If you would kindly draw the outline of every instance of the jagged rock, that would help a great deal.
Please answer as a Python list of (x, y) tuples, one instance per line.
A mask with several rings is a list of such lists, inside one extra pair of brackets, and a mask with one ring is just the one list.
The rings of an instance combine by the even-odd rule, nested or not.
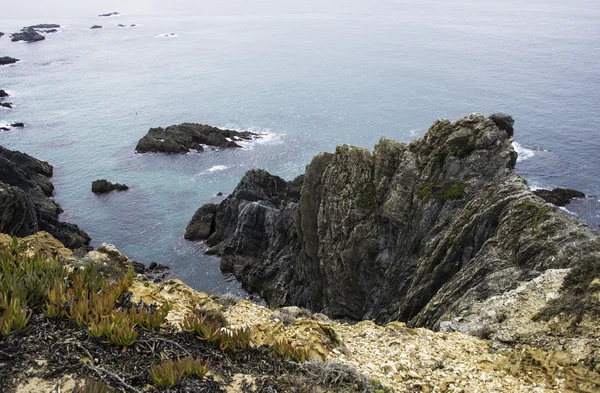
[(0, 101), (0, 106), (5, 108), (10, 109), (14, 106), (13, 105), (12, 103), (1, 103)]
[(225, 130), (205, 125), (193, 123), (182, 123), (184, 124), (170, 126), (165, 129), (161, 128), (151, 128), (145, 136), (141, 138), (136, 147), (138, 153), (154, 152), (177, 153), (186, 153), (192, 150), (203, 151), (203, 145), (212, 146), (222, 148), (240, 148), (241, 146), (236, 142), (260, 138), (258, 134), (246, 131), (241, 132), (229, 130)]
[(99, 25), (94, 25), (89, 29), (98, 29), (103, 27)]
[(208, 238), (213, 231), (214, 233), (214, 219), (217, 206), (213, 204), (207, 204), (199, 208), (194, 215), (187, 227), (184, 235), (185, 239), (191, 240), (204, 239)]
[(34, 25), (26, 27), (24, 28), (27, 29), (56, 29), (61, 27), (60, 25), (56, 24), (37, 24), (39, 25)]
[(21, 60), (15, 58), (4, 56), (6, 57), (0, 57), (0, 65), (7, 65), (15, 63)]
[(46, 162), (38, 160), (26, 154), (16, 151), (12, 151), (0, 146), (0, 197), (2, 201), (0, 209), (0, 231), (12, 235), (25, 236), (41, 231), (47, 231), (71, 250), (88, 246), (90, 241), (89, 236), (75, 225), (59, 221), (59, 215), (63, 210), (51, 199), (54, 188), (50, 180), (53, 172), (52, 166)]
[(551, 203), (557, 206), (565, 206), (569, 204), (573, 198), (585, 198), (585, 194), (579, 191), (571, 189), (560, 188), (556, 188), (552, 190), (540, 189), (533, 191), (536, 195), (545, 200), (546, 202)]
[[(517, 157), (507, 129), (498, 127), (496, 121), (477, 113), (453, 122), (437, 120), (422, 138), (406, 144), (383, 138), (372, 151), (346, 145), (337, 147), (335, 154), (320, 153), (307, 167), (305, 175), (289, 182), (260, 170), (249, 170), (231, 195), (215, 207), (205, 207), (206, 212), (215, 209), (213, 230), (206, 239), (210, 252), (220, 254), (222, 270), (234, 273), (248, 289), (258, 292), (273, 306), (298, 305), (336, 317), (382, 321), (399, 320), (414, 326), (438, 328), (441, 322), (469, 313), (475, 303), (516, 288), (519, 282), (532, 280), (548, 269), (573, 268), (559, 295), (547, 304), (540, 318), (580, 319), (592, 312), (598, 303), (592, 282), (600, 273), (600, 241), (597, 235), (576, 220), (565, 215), (533, 194), (514, 170)], [(202, 215), (201, 223), (206, 224), (210, 218)]]
[(45, 37), (37, 32), (34, 28), (30, 27), (26, 27), (21, 30), (21, 32), (11, 34), (12, 40), (14, 42), (20, 41), (31, 42), (35, 42), (40, 41), (45, 39)]
[(124, 191), (129, 189), (128, 185), (117, 183), (112, 183), (104, 179), (99, 180), (92, 181), (92, 192), (97, 193), (108, 193), (115, 190), (120, 191)]
[(110, 12), (112, 13), (100, 14), (99, 13), (98, 17), (106, 17), (115, 16), (121, 14), (118, 12)]
[(9, 94), (4, 90), (0, 89), (0, 98), (4, 98), (9, 97)]
[(496, 113), (498, 114), (493, 114), (488, 117), (495, 122), (498, 128), (504, 130), (508, 133), (509, 137), (512, 137), (514, 133), (514, 119), (509, 115), (501, 113)]

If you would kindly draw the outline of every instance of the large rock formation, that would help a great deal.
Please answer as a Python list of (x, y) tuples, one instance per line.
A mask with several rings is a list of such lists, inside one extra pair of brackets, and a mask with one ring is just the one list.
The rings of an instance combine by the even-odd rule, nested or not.
[(551, 203), (557, 206), (565, 206), (569, 204), (572, 199), (579, 198), (585, 198), (585, 194), (577, 190), (561, 188), (556, 188), (552, 190), (542, 189), (538, 189), (532, 192), (538, 196), (545, 200), (546, 202)]
[(54, 187), (50, 180), (53, 172), (52, 166), (46, 162), (38, 160), (26, 154), (16, 151), (12, 151), (0, 146), (0, 232), (18, 236), (26, 236), (39, 231), (47, 231), (67, 247), (73, 249), (89, 246), (90, 237), (75, 225), (59, 221), (58, 217), (62, 210), (53, 200), (52, 196)]
[(37, 32), (35, 28), (31, 27), (24, 27), (20, 32), (11, 34), (12, 40), (14, 42), (22, 41), (29, 42), (35, 42), (40, 41), (45, 39), (45, 37)]
[(230, 196), (217, 206), (204, 205), (187, 227), (186, 238), (207, 240), (209, 252), (221, 255), (221, 269), (233, 272), (250, 290), (257, 291), (273, 306), (299, 305), (337, 317), (383, 321), (398, 320), (417, 326), (439, 328), (441, 323), (470, 313), (476, 303), (507, 292), (551, 269), (570, 269), (559, 294), (549, 295), (538, 316), (545, 321), (554, 317), (577, 323), (599, 311), (600, 241), (597, 234), (532, 193), (524, 180), (514, 170), (517, 156), (512, 146), (512, 119), (504, 114), (490, 117), (474, 114), (453, 123), (447, 120), (437, 120), (422, 138), (406, 144), (382, 138), (373, 151), (346, 145), (337, 147), (335, 154), (322, 153), (314, 158), (303, 175), (289, 182), (261, 170), (249, 171)]
[(148, 132), (137, 144), (136, 149), (137, 153), (155, 152), (176, 153), (186, 153), (191, 150), (204, 151), (203, 146), (212, 146), (220, 148), (238, 148), (242, 147), (236, 142), (250, 140), (260, 138), (259, 134), (246, 131), (241, 132), (229, 130), (225, 130), (205, 125), (193, 123), (182, 123), (184, 124), (170, 126), (165, 129), (161, 128), (152, 128)]

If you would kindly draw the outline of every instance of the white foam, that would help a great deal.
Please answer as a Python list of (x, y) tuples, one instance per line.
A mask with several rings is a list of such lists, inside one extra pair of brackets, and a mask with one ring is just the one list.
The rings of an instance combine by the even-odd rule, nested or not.
[(268, 129), (253, 126), (248, 128), (241, 128), (231, 124), (228, 124), (220, 128), (241, 132), (247, 131), (252, 132), (258, 134), (258, 136), (250, 140), (235, 140), (234, 142), (241, 146), (245, 150), (251, 150), (253, 144), (276, 144), (283, 143), (281, 139), (281, 134), (272, 132)]
[(222, 171), (228, 169), (228, 166), (224, 165), (215, 165), (207, 170), (207, 172), (211, 172), (210, 173), (218, 171)]
[(517, 142), (513, 142), (513, 146), (514, 150), (518, 153), (518, 157), (517, 162), (523, 161), (532, 158), (535, 154), (536, 153), (534, 150), (526, 148), (522, 146)]
[(178, 34), (170, 33), (168, 34), (160, 34), (155, 37), (157, 38), (174, 38), (179, 36)]
[(569, 210), (565, 207), (561, 207), (563, 206), (559, 207), (559, 209), (567, 213), (568, 215), (576, 217), (578, 216), (578, 214)]

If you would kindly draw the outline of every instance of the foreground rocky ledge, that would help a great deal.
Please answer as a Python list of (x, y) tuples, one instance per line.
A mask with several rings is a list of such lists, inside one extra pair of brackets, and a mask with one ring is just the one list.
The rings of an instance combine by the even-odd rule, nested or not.
[(152, 128), (148, 132), (138, 143), (136, 147), (136, 152), (141, 153), (152, 152), (175, 153), (186, 153), (191, 151), (189, 150), (203, 151), (205, 146), (211, 146), (221, 148), (242, 148), (237, 142), (246, 141), (259, 138), (259, 134), (246, 131), (241, 132), (229, 130), (225, 130), (205, 125), (193, 123), (182, 123), (184, 124), (170, 126), (165, 129), (161, 128)]
[[(322, 153), (314, 158), (303, 175), (289, 182), (261, 170), (249, 171), (229, 197), (218, 205), (205, 205), (196, 212), (186, 231), (187, 239), (206, 239), (210, 253), (221, 255), (221, 269), (233, 272), (249, 289), (260, 293), (272, 306), (297, 305), (335, 317), (406, 322), (409, 326), (462, 331), (485, 335), (499, 345), (530, 344), (548, 349), (569, 348), (592, 366), (600, 361), (598, 349), (600, 297), (600, 242), (598, 235), (580, 222), (567, 216), (531, 192), (525, 181), (514, 171), (517, 155), (512, 146), (512, 120), (504, 116), (487, 117), (477, 113), (454, 122), (438, 119), (421, 139), (405, 144), (383, 138), (372, 152), (352, 146), (339, 146), (334, 154)], [(519, 309), (518, 298), (542, 289), (525, 311)], [(553, 285), (536, 285), (535, 279), (546, 272)], [(562, 269), (554, 277), (549, 269)], [(528, 283), (529, 291), (517, 290)], [(510, 335), (503, 326), (512, 326)]]
[[(545, 352), (525, 346), (495, 352), (489, 342), (462, 333), (438, 333), (423, 329), (407, 328), (405, 324), (394, 322), (379, 326), (368, 320), (357, 324), (339, 322), (297, 307), (271, 309), (229, 296), (219, 297), (195, 291), (179, 280), (170, 280), (154, 286), (140, 274), (129, 289), (132, 293), (120, 300), (122, 306), (139, 302), (161, 306), (168, 302), (173, 306), (160, 330), (140, 330), (137, 340), (126, 350), (89, 337), (86, 330), (69, 321), (59, 321), (35, 314), (25, 331), (0, 339), (0, 376), (8, 392), (54, 391), (59, 384), (62, 392), (71, 393), (89, 377), (104, 381), (113, 389), (130, 391), (209, 392), (283, 392), (304, 393), (313, 392), (348, 393), (433, 392), (549, 392), (553, 391), (594, 392), (600, 388), (600, 374), (577, 363), (572, 354), (564, 351)], [(120, 276), (132, 262), (112, 246), (104, 244), (81, 260), (76, 259), (71, 252), (45, 232), (19, 240), (19, 252), (26, 256), (41, 255), (51, 258), (58, 257), (63, 264), (78, 267), (93, 263), (109, 277)], [(222, 314), (231, 330), (243, 326), (250, 328), (254, 347), (237, 352), (224, 351), (181, 331), (182, 320), (195, 310)], [(149, 385), (148, 367), (165, 360), (187, 355), (210, 360), (211, 372), (205, 381), (186, 380), (172, 389), (158, 389)], [(267, 347), (280, 340), (306, 349), (312, 360), (300, 363), (273, 357)], [(8, 236), (0, 235), (0, 249), (13, 242)]]

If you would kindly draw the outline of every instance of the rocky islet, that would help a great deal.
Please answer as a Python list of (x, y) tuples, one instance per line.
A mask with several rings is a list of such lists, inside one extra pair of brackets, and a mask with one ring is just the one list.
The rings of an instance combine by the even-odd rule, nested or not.
[(209, 146), (219, 148), (241, 148), (240, 142), (248, 141), (260, 138), (259, 134), (254, 133), (247, 131), (237, 131), (222, 129), (206, 125), (194, 123), (183, 123), (179, 125), (173, 125), (166, 128), (151, 128), (146, 135), (139, 140), (135, 149), (139, 153), (155, 152), (168, 153), (187, 153), (192, 150), (199, 151), (203, 151), (205, 146)]

